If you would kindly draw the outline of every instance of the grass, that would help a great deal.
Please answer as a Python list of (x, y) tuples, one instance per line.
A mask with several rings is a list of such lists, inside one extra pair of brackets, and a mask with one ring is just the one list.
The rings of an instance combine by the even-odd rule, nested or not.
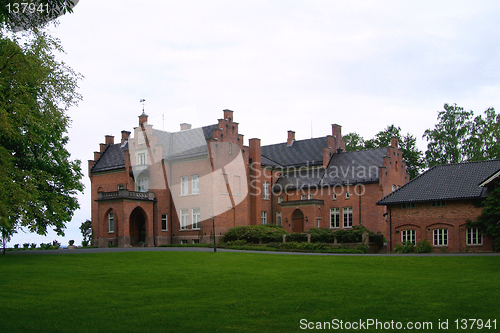
[(496, 319), (500, 327), (498, 309), (500, 290), (500, 256), (444, 257), (411, 257), (317, 256), (242, 253), (182, 252), (169, 251), (165, 252), (137, 252), (54, 255), (0, 255), (0, 332), (266, 332), (298, 332), (300, 319), (316, 322), (330, 321), (336, 318), (346, 321), (377, 319), (381, 321), (432, 321), (437, 332), (437, 322), (448, 319), (451, 327), (455, 319), (469, 318)]

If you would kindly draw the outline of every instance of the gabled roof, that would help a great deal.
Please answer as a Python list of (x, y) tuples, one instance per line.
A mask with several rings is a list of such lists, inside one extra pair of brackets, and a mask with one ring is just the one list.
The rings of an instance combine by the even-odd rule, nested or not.
[(92, 173), (96, 172), (107, 171), (115, 169), (124, 168), (125, 166), (125, 157), (124, 152), (127, 148), (127, 145), (121, 146), (121, 144), (114, 144), (107, 147), (107, 148), (103, 153), (98, 161), (94, 166), (91, 171)]
[(323, 164), (323, 147), (327, 147), (327, 137), (317, 138), (294, 141), (292, 145), (288, 146), (286, 142), (284, 143), (275, 144), (261, 147), (262, 165), (269, 165), (265, 163), (269, 160), (281, 166), (292, 167), (292, 166), (321, 165)]
[(480, 198), (486, 196), (487, 189), (478, 185), (489, 176), (500, 170), (500, 160), (490, 160), (488, 161), (480, 161), (451, 164), (434, 166), (408, 183), (379, 201), (377, 204), (382, 205), (416, 202), (420, 202), (440, 200), (448, 200), (471, 199)]

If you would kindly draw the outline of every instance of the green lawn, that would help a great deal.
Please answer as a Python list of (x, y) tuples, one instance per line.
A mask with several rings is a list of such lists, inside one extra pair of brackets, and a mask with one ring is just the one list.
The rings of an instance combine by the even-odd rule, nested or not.
[[(500, 330), (500, 256), (486, 257), (416, 257), (318, 256), (209, 252), (135, 252), (98, 254), (38, 255), (8, 254), (0, 257), (0, 332), (299, 332), (301, 318), (311, 322), (330, 322), (334, 319), (352, 322), (369, 319), (384, 321), (422, 321), (433, 322), (434, 330), (419, 330), (426, 332), (437, 331), (438, 321), (449, 320), (449, 331), (454, 331), (455, 319), (495, 319)], [(495, 332), (493, 328), (479, 331)], [(356, 332), (378, 331), (371, 329)]]

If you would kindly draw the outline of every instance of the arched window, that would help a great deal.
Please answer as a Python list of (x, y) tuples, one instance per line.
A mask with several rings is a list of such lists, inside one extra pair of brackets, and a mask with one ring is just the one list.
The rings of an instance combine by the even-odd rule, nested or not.
[(114, 233), (114, 214), (112, 210), (108, 215), (108, 232), (110, 233)]

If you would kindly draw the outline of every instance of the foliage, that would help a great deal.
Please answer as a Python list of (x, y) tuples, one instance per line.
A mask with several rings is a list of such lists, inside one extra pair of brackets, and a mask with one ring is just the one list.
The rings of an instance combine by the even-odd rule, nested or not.
[(307, 242), (307, 233), (295, 233), (295, 232), (288, 235), (287, 236), (287, 242), (296, 242), (300, 243), (303, 242)]
[(396, 253), (411, 253), (415, 251), (415, 245), (410, 241), (406, 241), (401, 243), (400, 243), (395, 246), (394, 251)]
[(433, 249), (433, 246), (425, 239), (424, 239), (417, 242), (415, 250), (416, 253), (431, 253)]
[(87, 247), (89, 243), (88, 241), (84, 240), (85, 241), (81, 241), (83, 242), (81, 243), (83, 247)]
[(28, 249), (30, 245), (29, 243), (23, 243), (23, 247), (24, 249)]
[(468, 221), (468, 227), (475, 227), (480, 228), (485, 233), (483, 234), (492, 236), (493, 240), (494, 250), (499, 252), (500, 248), (500, 187), (498, 184), (496, 187), (490, 194), (481, 204), (483, 208), (481, 215), (477, 218), (476, 222)]
[(21, 41), (20, 37), (13, 36), (9, 38), (0, 32), (0, 183), (0, 224), (12, 233), (17, 229), (25, 227), (31, 232), (46, 235), (48, 227), (52, 227), (58, 235), (64, 235), (65, 223), (71, 220), (74, 211), (79, 207), (76, 196), (77, 192), (83, 190), (83, 185), (80, 181), (82, 174), (79, 161), (71, 161), (69, 152), (64, 148), (68, 141), (67, 132), (70, 121), (66, 113), (70, 107), (75, 105), (82, 97), (76, 92), (77, 82), (81, 77), (65, 64), (56, 60), (54, 53), (63, 51), (59, 42), (43, 32), (37, 32)]
[(84, 223), (83, 221), (81, 225), (79, 228), (83, 237), (83, 241), (87, 241), (87, 244), (93, 238), (93, 234), (92, 223), (91, 221), (87, 219)]
[(68, 246), (73, 246), (75, 241), (73, 240), (69, 240), (68, 244), (70, 245)]
[(18, 249), (19, 248), (19, 244), (14, 244), (14, 249)]
[(31, 243), (30, 247), (33, 249), (35, 249), (37, 244), (35, 243)]
[(484, 113), (484, 117), (480, 115), (474, 118), (474, 111), (465, 111), (461, 106), (444, 104), (444, 110), (438, 112), (438, 122), (433, 129), (427, 129), (423, 136), (428, 141), (427, 150), (425, 156), (425, 161), (428, 167), (441, 164), (456, 163), (467, 161), (474, 161), (500, 158), (500, 115), (492, 108), (487, 109)]
[(267, 224), (265, 225), (256, 225), (243, 226), (235, 227), (230, 229), (225, 233), (223, 238), (223, 242), (226, 242), (240, 240), (244, 240), (249, 243), (257, 243), (261, 242), (264, 243), (272, 242), (281, 241), (284, 234), (289, 234), (282, 227), (272, 224)]
[(361, 150), (365, 149), (365, 140), (358, 133), (352, 132), (342, 136), (342, 138), (345, 142), (346, 151), (354, 151)]
[(56, 249), (58, 249), (61, 245), (61, 243), (56, 240), (55, 239), (52, 243), (52, 247)]

